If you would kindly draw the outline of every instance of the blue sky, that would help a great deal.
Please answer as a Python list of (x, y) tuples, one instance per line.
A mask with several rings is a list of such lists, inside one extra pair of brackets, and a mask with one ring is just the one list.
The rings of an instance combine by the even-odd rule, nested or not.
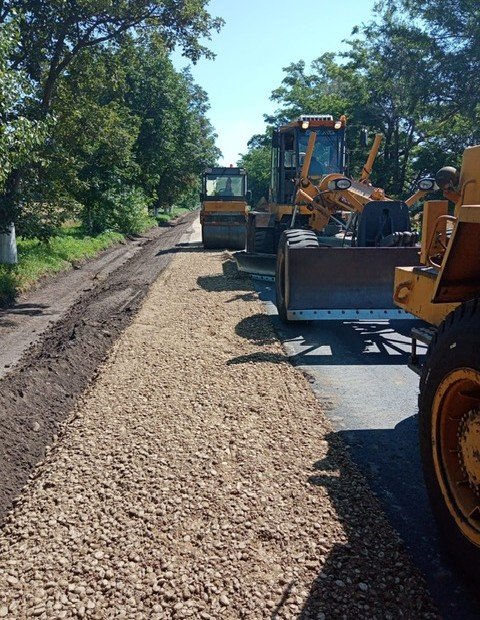
[[(346, 47), (341, 41), (350, 37), (353, 26), (370, 21), (375, 0), (297, 0), (293, 2), (274, 0), (210, 0), (209, 13), (223, 18), (226, 22), (221, 32), (214, 35), (207, 45), (217, 56), (214, 61), (202, 60), (191, 68), (195, 81), (207, 91), (211, 103), (210, 118), (218, 136), (217, 143), (225, 158), (220, 162), (226, 165), (237, 163), (239, 153), (246, 152), (248, 141), (253, 134), (263, 132), (265, 128), (262, 114), (271, 112), (275, 106), (269, 99), (271, 92), (281, 83), (283, 76), (282, 68), (301, 59), (308, 63), (327, 51), (342, 51)], [(177, 70), (190, 64), (179, 53), (174, 53), (173, 60)], [(318, 113), (329, 113), (320, 109)]]

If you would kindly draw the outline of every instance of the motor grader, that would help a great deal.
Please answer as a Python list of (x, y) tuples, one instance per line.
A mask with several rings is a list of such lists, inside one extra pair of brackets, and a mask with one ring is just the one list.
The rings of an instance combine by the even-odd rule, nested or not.
[(234, 254), (239, 270), (248, 273), (273, 276), (275, 272), (275, 257), (282, 232), (291, 227), (293, 221), (297, 228), (311, 228), (312, 211), (302, 204), (295, 204), (295, 197), (297, 193), (297, 182), (305, 165), (309, 138), (314, 135), (316, 139), (308, 172), (312, 181), (316, 184), (324, 174), (337, 173), (343, 176), (346, 171), (346, 155), (345, 142), (346, 118), (343, 116), (336, 120), (331, 115), (320, 114), (316, 115), (302, 115), (296, 120), (280, 127), (275, 130), (272, 137), (272, 159), (271, 178), (268, 199), (248, 214), (247, 233), (245, 251)]
[[(446, 547), (472, 580), (480, 583), (480, 145), (465, 149), (460, 173), (452, 168), (443, 168), (436, 176), (437, 185), (442, 189), (446, 200), (429, 201), (424, 204), (420, 265), (397, 267), (395, 275), (394, 300), (398, 307), (426, 321), (430, 326), (412, 330), (412, 351), (410, 367), (420, 375), (419, 414), (419, 437), (424, 476), (433, 512)], [(418, 354), (418, 341), (428, 345), (426, 359), (422, 365)], [(449, 215), (449, 201), (455, 205), (453, 215)]]
[(208, 168), (204, 173), (202, 179), (201, 208), (200, 217), (203, 244), (205, 249), (240, 249), (245, 247), (246, 225), (248, 210), (248, 200), (247, 175), (244, 169), (233, 166)]
[[(275, 263), (276, 300), (279, 317), (284, 322), (302, 320), (375, 319), (406, 318), (410, 316), (393, 304), (391, 295), (395, 266), (418, 263), (417, 235), (411, 228), (409, 208), (426, 193), (422, 187), (405, 202), (387, 198), (383, 189), (372, 186), (368, 180), (381, 138), (377, 136), (368, 160), (358, 181), (337, 172), (324, 174), (316, 180), (309, 173), (315, 150), (316, 134), (311, 132), (302, 169), (296, 180), (292, 215), (289, 228), (285, 229), (280, 236)], [(342, 232), (329, 237), (323, 233), (332, 220), (341, 226)], [(298, 213), (308, 212), (308, 227), (297, 228)], [(346, 222), (341, 218), (340, 213), (347, 215)]]

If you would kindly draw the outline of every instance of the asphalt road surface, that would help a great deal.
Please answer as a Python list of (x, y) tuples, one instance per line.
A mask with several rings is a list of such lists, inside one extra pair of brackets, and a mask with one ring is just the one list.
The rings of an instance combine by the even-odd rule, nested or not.
[(422, 570), (443, 618), (467, 619), (480, 618), (480, 604), (442, 554), (439, 544), (423, 481), (418, 447), (416, 407), (418, 392), (418, 376), (407, 367), (411, 328), (421, 322), (412, 320), (361, 322), (323, 321), (285, 326), (279, 321), (274, 303), (274, 283), (255, 281), (256, 288), (264, 302), (292, 363), (301, 368), (309, 377), (314, 391), (326, 405), (328, 417), (349, 448), (352, 458), (362, 471), (381, 503), (390, 521), (400, 534), (418, 567)]

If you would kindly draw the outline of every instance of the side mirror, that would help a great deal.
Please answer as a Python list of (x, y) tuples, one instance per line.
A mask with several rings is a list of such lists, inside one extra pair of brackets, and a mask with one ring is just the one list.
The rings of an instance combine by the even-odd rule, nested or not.
[(246, 193), (246, 201), (249, 203), (251, 203), (252, 199), (252, 191), (250, 190), (249, 189)]
[(362, 148), (366, 148), (368, 143), (368, 130), (364, 128), (362, 128), (360, 132), (360, 144)]
[(200, 201), (203, 202), (205, 198), (205, 195), (202, 191), (200, 194)]
[(327, 186), (329, 191), (337, 191), (346, 190), (350, 188), (352, 184), (351, 180), (345, 177), (341, 177), (333, 180), (329, 182)]
[(272, 135), (272, 147), (275, 148), (279, 147), (280, 146), (279, 133), (275, 131)]

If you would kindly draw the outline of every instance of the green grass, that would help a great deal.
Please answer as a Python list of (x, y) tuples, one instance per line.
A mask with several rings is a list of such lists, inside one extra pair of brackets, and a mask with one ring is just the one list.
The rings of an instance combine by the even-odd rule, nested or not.
[(4, 304), (14, 299), (19, 292), (24, 292), (45, 275), (59, 272), (67, 269), (77, 262), (92, 257), (121, 240), (123, 235), (112, 232), (107, 232), (94, 237), (85, 236), (78, 225), (73, 225), (60, 230), (57, 236), (53, 237), (46, 243), (33, 239), (18, 239), (18, 264), (13, 266), (0, 265), (0, 304)]
[(159, 226), (165, 226), (170, 221), (188, 213), (192, 210), (191, 209), (180, 207), (174, 207), (170, 213), (159, 213), (156, 218)]

